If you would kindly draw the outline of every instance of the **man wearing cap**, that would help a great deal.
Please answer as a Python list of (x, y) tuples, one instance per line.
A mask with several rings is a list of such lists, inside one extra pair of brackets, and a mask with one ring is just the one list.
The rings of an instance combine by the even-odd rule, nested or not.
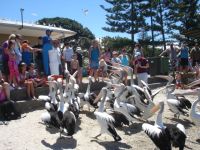
[(146, 83), (147, 83), (148, 77), (147, 69), (149, 68), (149, 64), (146, 58), (141, 56), (141, 53), (140, 52), (136, 52), (135, 55), (136, 60), (133, 62), (135, 66), (135, 68), (134, 66), (136, 76), (138, 81), (138, 85), (141, 87), (142, 87), (141, 80), (142, 80)]
[(48, 51), (52, 49), (52, 38), (50, 37), (52, 32), (52, 30), (48, 29), (46, 31), (46, 35), (42, 38), (43, 42), (43, 48), (42, 52), (43, 56), (43, 63), (45, 75), (49, 75), (50, 74), (49, 61)]

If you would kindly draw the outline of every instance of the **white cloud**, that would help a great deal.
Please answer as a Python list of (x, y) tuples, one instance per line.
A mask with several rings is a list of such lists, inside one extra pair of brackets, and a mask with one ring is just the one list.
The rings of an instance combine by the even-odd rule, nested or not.
[(36, 13), (31, 13), (31, 15), (36, 17), (37, 16), (39, 15)]

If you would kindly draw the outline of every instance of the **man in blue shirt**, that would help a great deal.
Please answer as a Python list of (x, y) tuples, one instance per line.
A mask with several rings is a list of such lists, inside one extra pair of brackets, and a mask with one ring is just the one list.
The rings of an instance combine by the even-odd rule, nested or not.
[(52, 38), (50, 37), (52, 32), (52, 30), (48, 29), (46, 31), (46, 35), (42, 38), (43, 44), (43, 48), (42, 52), (43, 58), (43, 63), (45, 75), (49, 75), (50, 74), (49, 61), (48, 51), (52, 49)]

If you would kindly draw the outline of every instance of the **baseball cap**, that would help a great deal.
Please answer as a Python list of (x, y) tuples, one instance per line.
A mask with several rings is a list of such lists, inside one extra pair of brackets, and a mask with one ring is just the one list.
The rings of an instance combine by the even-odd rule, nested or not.
[(141, 56), (141, 53), (140, 52), (136, 52), (135, 55), (135, 57)]

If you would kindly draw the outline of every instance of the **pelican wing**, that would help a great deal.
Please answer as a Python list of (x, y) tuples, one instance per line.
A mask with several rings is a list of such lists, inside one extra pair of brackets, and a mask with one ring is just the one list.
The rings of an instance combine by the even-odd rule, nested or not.
[(167, 103), (170, 103), (171, 105), (178, 106), (180, 105), (180, 101), (179, 101), (176, 99), (167, 99)]
[(115, 122), (114, 118), (110, 115), (104, 112), (94, 112), (94, 113), (98, 120), (100, 120), (102, 123), (107, 124), (113, 124)]
[(84, 96), (84, 93), (78, 93), (78, 96), (81, 100)]
[(166, 129), (161, 129), (155, 126), (145, 123), (142, 126), (143, 131), (147, 134), (156, 146), (160, 149), (166, 149), (171, 150), (171, 144), (169, 136), (169, 131)]
[[(124, 106), (124, 108), (126, 108), (130, 116), (134, 117), (135, 114), (136, 116), (141, 116), (141, 114), (140, 115), (141, 111), (136, 107), (130, 104), (127, 103), (120, 102), (120, 106), (121, 104)], [(123, 104), (122, 104), (123, 103)]]

